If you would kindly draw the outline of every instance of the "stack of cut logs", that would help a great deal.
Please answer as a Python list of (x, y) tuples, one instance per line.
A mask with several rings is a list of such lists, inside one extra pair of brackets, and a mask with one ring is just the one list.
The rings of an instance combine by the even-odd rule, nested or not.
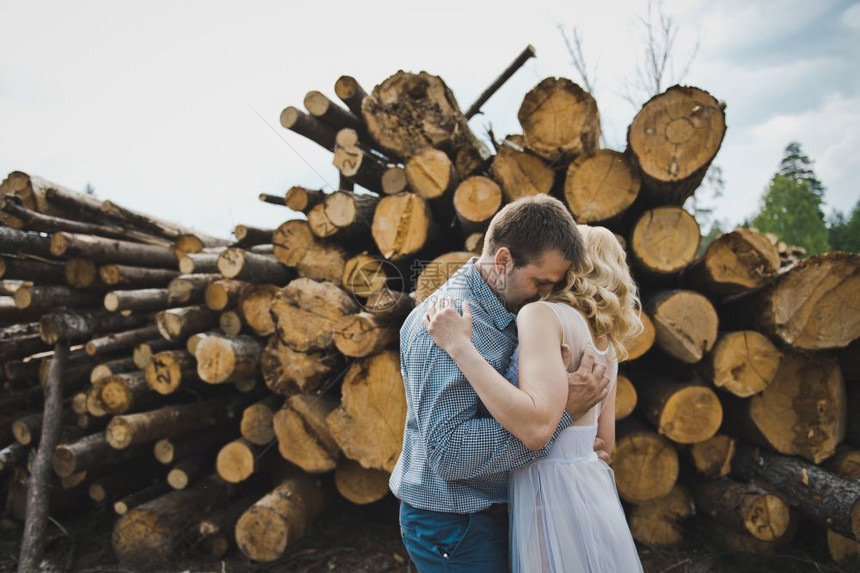
[(153, 561), (190, 544), (219, 557), (234, 543), (253, 561), (273, 561), (304, 533), (334, 493), (360, 504), (381, 500), (400, 450), (406, 409), (397, 347), (399, 327), (408, 312), (482, 249), (483, 233), (496, 211), (519, 197), (543, 193), (561, 198), (580, 223), (608, 226), (626, 246), (643, 296), (645, 330), (631, 349), (618, 381), (615, 475), (635, 538), (648, 546), (680, 543), (685, 519), (695, 512), (716, 539), (739, 551), (767, 552), (790, 541), (801, 526), (840, 562), (860, 548), (860, 368), (856, 338), (860, 335), (860, 258), (842, 251), (817, 255), (781, 269), (778, 247), (754, 231), (739, 228), (718, 238), (699, 256), (700, 227), (681, 205), (694, 193), (719, 149), (726, 129), (724, 106), (701, 89), (675, 86), (646, 103), (630, 125), (626, 151), (599, 149), (600, 119), (594, 98), (569, 79), (546, 78), (527, 94), (517, 114), (523, 131), (487, 146), (473, 134), (450, 89), (439, 77), (399, 71), (367, 93), (351, 76), (339, 77), (333, 90), (343, 105), (316, 91), (281, 113), (280, 124), (330, 150), (341, 177), (337, 191), (293, 186), (283, 195), (261, 194), (261, 200), (293, 210), (277, 230), (238, 225), (230, 244), (15, 171), (2, 183), (0, 338), (5, 396), (0, 400), (1, 468), (8, 484), (8, 510), (23, 516), (29, 458), (44, 422), (41, 401), (55, 343), (72, 346), (62, 379), (63, 406), (59, 444), (52, 452), (51, 512), (108, 502), (118, 515), (112, 541), (119, 559)]

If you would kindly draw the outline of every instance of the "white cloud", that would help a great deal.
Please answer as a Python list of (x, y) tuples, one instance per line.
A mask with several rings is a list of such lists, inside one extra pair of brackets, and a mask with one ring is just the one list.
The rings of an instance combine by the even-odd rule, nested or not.
[(856, 31), (860, 31), (860, 3), (855, 3), (845, 10), (842, 14), (840, 19), (843, 24), (850, 29)]

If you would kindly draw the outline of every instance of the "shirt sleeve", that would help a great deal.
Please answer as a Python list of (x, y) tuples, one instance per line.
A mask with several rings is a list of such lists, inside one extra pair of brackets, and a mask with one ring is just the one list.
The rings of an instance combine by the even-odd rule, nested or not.
[(424, 329), (416, 333), (404, 354), (406, 359), (404, 371), (408, 379), (407, 384), (414, 394), (412, 404), (415, 408), (419, 431), (430, 467), (442, 478), (448, 480), (471, 479), (509, 471), (546, 456), (560, 431), (571, 425), (572, 421), (566, 411), (549, 444), (539, 451), (532, 451), (491, 417), (483, 418), (478, 416), (479, 398), (451, 357), (436, 345)]

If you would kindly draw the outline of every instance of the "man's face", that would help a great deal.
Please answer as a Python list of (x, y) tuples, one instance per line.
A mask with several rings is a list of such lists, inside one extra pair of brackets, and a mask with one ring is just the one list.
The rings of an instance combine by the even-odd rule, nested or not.
[(508, 258), (505, 267), (504, 276), (499, 278), (498, 293), (505, 306), (510, 312), (515, 313), (527, 304), (538, 300), (543, 296), (550, 294), (555, 288), (557, 284), (563, 281), (571, 265), (571, 261), (565, 260), (559, 251), (553, 250), (544, 253), (538, 260), (514, 269), (512, 259)]

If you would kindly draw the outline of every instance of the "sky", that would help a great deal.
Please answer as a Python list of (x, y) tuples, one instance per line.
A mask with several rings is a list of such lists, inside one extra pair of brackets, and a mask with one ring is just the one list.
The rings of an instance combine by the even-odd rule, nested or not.
[[(541, 80), (552, 75), (577, 79), (558, 26), (580, 31), (608, 148), (624, 149), (626, 128), (639, 109), (623, 96), (632, 90), (644, 46), (642, 21), (647, 0), (600, 2), (576, 0), (519, 3), (437, 0), (432, 3), (382, 1), (198, 2), (44, 2), (0, 3), (0, 176), (18, 169), (80, 191), (90, 182), (99, 197), (228, 239), (235, 224), (273, 228), (292, 216), (287, 209), (258, 202), (259, 193), (282, 194), (292, 185), (329, 189), (338, 182), (331, 153), (280, 127), (279, 112), (288, 105), (300, 107), (305, 93), (317, 89), (335, 99), (333, 85), (339, 75), (353, 75), (368, 91), (399, 69), (441, 75), (465, 110), (526, 45), (533, 44), (538, 53), (484, 107), (469, 125), (481, 137), (490, 125), (497, 136), (522, 131), (515, 117), (525, 94)], [(754, 215), (786, 145), (795, 139), (815, 162), (815, 172), (827, 189), (825, 211), (850, 211), (860, 196), (860, 2), (775, 0), (664, 0), (663, 9), (678, 24), (673, 80), (702, 88), (727, 104), (727, 134), (715, 162), (722, 170), (726, 190), (718, 200), (703, 192), (700, 203), (715, 208), (715, 216), (732, 226)]]

